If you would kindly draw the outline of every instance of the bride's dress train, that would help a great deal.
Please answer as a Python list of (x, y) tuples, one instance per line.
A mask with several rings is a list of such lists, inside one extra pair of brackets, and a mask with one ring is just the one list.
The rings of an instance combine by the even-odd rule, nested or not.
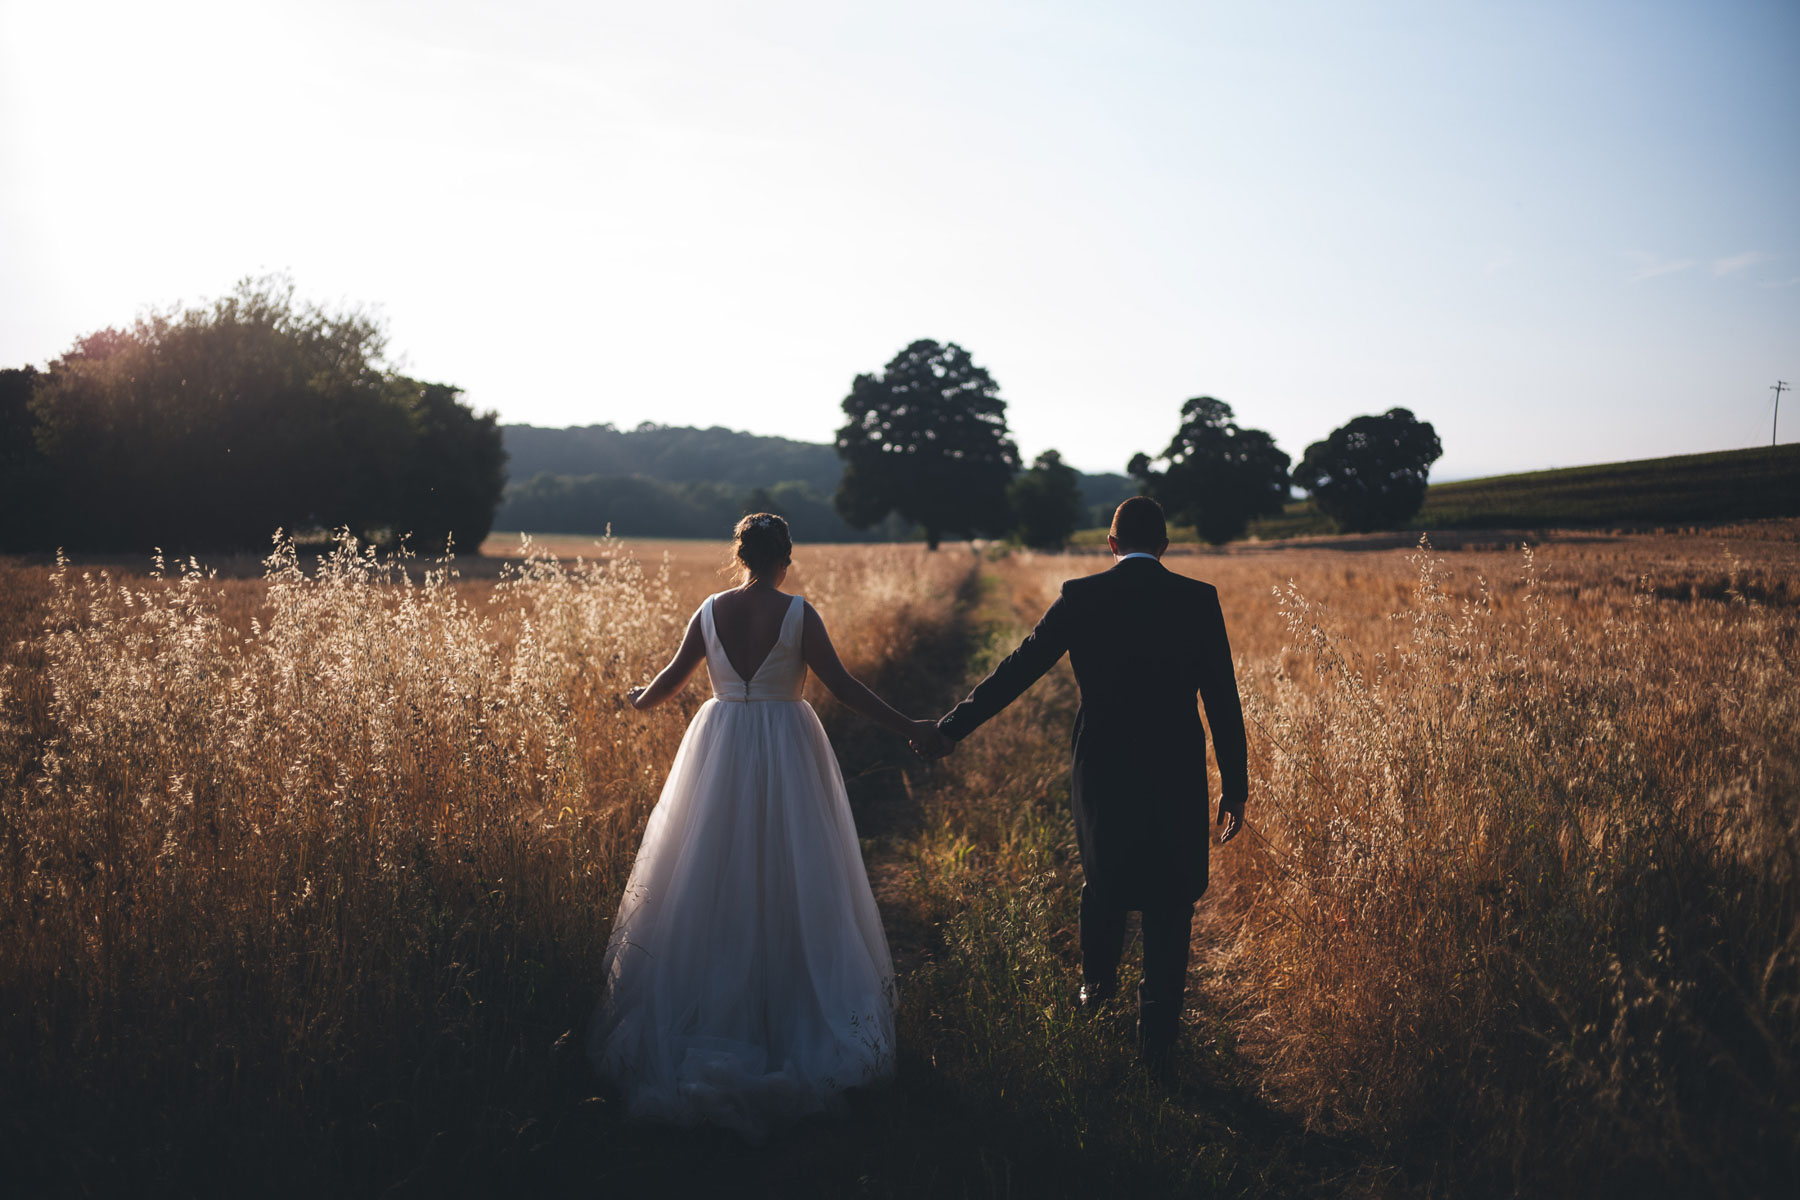
[(793, 598), (774, 648), (747, 681), (736, 674), (718, 641), (709, 598), (700, 613), (714, 693), (689, 725), (644, 835), (606, 953), (607, 988), (590, 1035), (589, 1053), (597, 1068), (621, 1087), (632, 1115), (688, 1124), (711, 1122), (759, 1139), (775, 1126), (836, 1105), (842, 1089), (883, 1080), (893, 1072), (893, 973), (889, 950), (867, 879), (837, 760), (814, 711), (801, 697), (806, 671), (800, 650), (803, 600)]

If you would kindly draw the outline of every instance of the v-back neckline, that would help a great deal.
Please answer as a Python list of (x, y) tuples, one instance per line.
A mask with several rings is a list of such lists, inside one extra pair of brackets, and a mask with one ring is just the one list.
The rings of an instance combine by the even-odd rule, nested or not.
[(788, 620), (792, 613), (795, 603), (801, 598), (795, 594), (784, 611), (777, 633), (777, 637), (754, 670), (746, 675), (736, 663), (732, 661), (717, 628), (715, 596), (707, 599), (713, 639), (717, 643), (721, 656), (733, 672), (745, 686), (749, 686), (779, 648), (785, 638)]

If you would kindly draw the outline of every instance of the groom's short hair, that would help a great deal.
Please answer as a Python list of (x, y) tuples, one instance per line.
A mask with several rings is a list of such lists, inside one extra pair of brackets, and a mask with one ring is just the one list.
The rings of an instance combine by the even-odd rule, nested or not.
[(1114, 514), (1109, 532), (1121, 547), (1155, 549), (1167, 541), (1167, 528), (1163, 509), (1155, 500), (1144, 496), (1135, 496), (1127, 499), (1119, 505)]

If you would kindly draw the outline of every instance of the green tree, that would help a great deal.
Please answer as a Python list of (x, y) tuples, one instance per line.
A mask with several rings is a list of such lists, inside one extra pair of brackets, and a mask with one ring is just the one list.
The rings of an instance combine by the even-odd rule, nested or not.
[(273, 278), (242, 281), (233, 293), (207, 306), (145, 315), (126, 330), (108, 329), (83, 338), (51, 366), (32, 394), (38, 442), (57, 479), (67, 545), (119, 549), (262, 546), (276, 528), (304, 530), (346, 526), (365, 536), (418, 531), (426, 542), (454, 532), (465, 545), (477, 537), (498, 495), (500, 436), (492, 417), (476, 417), (457, 401), (454, 387), (420, 384), (383, 368), (384, 331), (362, 311), (335, 313), (295, 302), (291, 282)]
[(0, 370), (0, 551), (18, 551), (54, 547), (57, 543), (57, 517), (62, 508), (56, 488), (54, 475), (37, 444), (37, 422), (30, 403), (41, 374), (28, 365), (24, 368)]
[[(1203, 539), (1217, 546), (1242, 535), (1252, 518), (1280, 513), (1288, 497), (1288, 455), (1280, 450), (1266, 431), (1238, 427), (1230, 406), (1213, 397), (1192, 397), (1182, 405), (1180, 428), (1158, 461), (1139, 452), (1130, 462), (1127, 472), (1139, 482), (1140, 492), (1157, 500), (1174, 523), (1191, 524)], [(1155, 461), (1166, 464), (1161, 471), (1153, 469)]]
[(993, 378), (958, 344), (919, 339), (905, 348), (877, 375), (858, 375), (842, 405), (849, 422), (837, 432), (836, 447), (846, 466), (833, 502), (838, 512), (853, 528), (868, 528), (894, 512), (923, 528), (928, 546), (935, 551), (944, 534), (1002, 534), (1009, 524), (1007, 489), (1020, 464), (1016, 447), (1006, 434), (1005, 403)]
[(1033, 549), (1060, 550), (1079, 526), (1085, 512), (1079, 474), (1064, 463), (1058, 451), (1048, 449), (1036, 458), (1031, 468), (1019, 475), (1010, 486), (1009, 497), (1015, 521), (1014, 532), (1019, 541)]
[(785, 513), (772, 493), (767, 487), (759, 486), (751, 489), (742, 499), (740, 506), (744, 514), (769, 513), (785, 516)]
[(1344, 531), (1359, 532), (1396, 527), (1416, 514), (1424, 501), (1430, 466), (1442, 455), (1442, 445), (1431, 423), (1419, 421), (1410, 410), (1397, 406), (1378, 416), (1359, 416), (1333, 432), (1327, 440), (1309, 445), (1293, 475), (1293, 484), (1310, 494), (1315, 504)]
[(506, 484), (506, 453), (495, 413), (478, 414), (457, 399), (462, 390), (450, 385), (420, 382), (396, 376), (392, 384), (407, 397), (412, 426), (410, 465), (395, 524), (396, 532), (412, 534), (416, 548), (435, 554), (454, 544), (475, 552), (487, 536)]

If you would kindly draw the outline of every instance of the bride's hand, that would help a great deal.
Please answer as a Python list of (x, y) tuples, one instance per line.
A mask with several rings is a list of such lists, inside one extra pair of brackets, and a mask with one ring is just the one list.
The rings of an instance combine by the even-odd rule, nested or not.
[(635, 709), (642, 710), (641, 699), (647, 690), (646, 686), (639, 685), (630, 689), (624, 694), (624, 699)]

